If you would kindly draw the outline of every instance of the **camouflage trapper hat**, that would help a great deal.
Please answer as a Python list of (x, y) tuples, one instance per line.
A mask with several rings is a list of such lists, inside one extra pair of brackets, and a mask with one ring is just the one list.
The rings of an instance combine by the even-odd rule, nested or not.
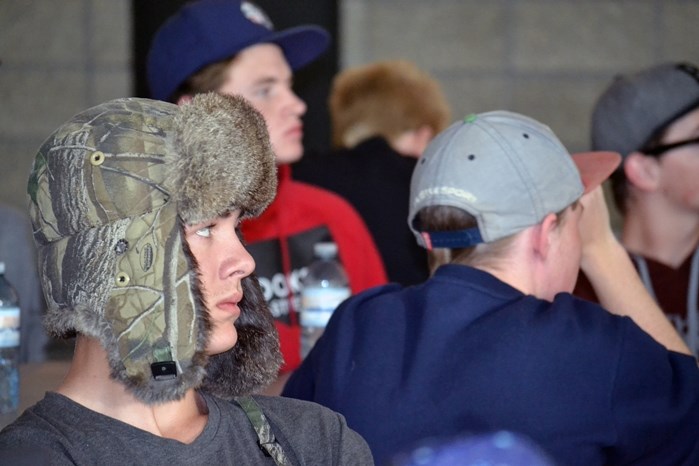
[(182, 226), (208, 220), (239, 208), (244, 216), (256, 216), (272, 201), (276, 190), (275, 162), (263, 118), (242, 99), (210, 93), (195, 97), (190, 104), (182, 106), (140, 98), (115, 99), (77, 114), (53, 133), (39, 149), (29, 181), (30, 211), (38, 250), (40, 274), (48, 306), (46, 325), (55, 336), (66, 337), (76, 332), (97, 338), (107, 351), (113, 377), (125, 384), (140, 399), (151, 404), (180, 398), (190, 388), (203, 386), (225, 398), (249, 392), (268, 382), (276, 373), (280, 359), (276, 333), (255, 278), (244, 278), (238, 343), (231, 351), (208, 359), (204, 351), (211, 326), (202, 298), (194, 261), (183, 239)]

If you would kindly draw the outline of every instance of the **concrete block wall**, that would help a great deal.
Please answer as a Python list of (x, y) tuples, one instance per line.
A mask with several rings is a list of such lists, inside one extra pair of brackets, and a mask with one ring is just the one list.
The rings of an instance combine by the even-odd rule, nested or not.
[[(455, 117), (499, 108), (523, 112), (548, 123), (572, 151), (588, 147), (589, 115), (595, 98), (615, 74), (667, 60), (699, 61), (699, 3), (695, 0), (340, 0), (341, 66), (350, 66), (388, 58), (409, 58), (438, 77), (451, 101)], [(0, 200), (25, 208), (25, 180), (36, 149), (51, 131), (75, 112), (110, 98), (131, 94), (131, 0), (0, 0)]]
[(589, 118), (595, 99), (616, 73), (634, 70), (665, 60), (687, 60), (699, 63), (699, 2), (684, 0), (487, 0), (344, 0), (341, 6), (342, 66), (350, 66), (387, 58), (404, 58), (412, 60), (438, 78), (450, 99), (456, 118), (469, 113), (498, 109), (508, 109), (528, 114), (550, 125), (572, 151), (588, 148)]
[(106, 100), (129, 95), (131, 91), (131, 33), (130, 0), (0, 0), (0, 125), (0, 201), (7, 202), (26, 210), (26, 181), (36, 151), (43, 141), (57, 126), (79, 111)]
[[(402, 58), (411, 60), (434, 75), (442, 85), (452, 106), (454, 119), (473, 113), (499, 109), (511, 110), (529, 115), (549, 125), (571, 151), (589, 150), (590, 116), (595, 100), (616, 74), (640, 69), (660, 62), (682, 60), (699, 63), (699, 2), (692, 0), (487, 0), (343, 0), (341, 4), (341, 67), (347, 67), (383, 59)], [(607, 191), (613, 228), (619, 229), (621, 220)]]

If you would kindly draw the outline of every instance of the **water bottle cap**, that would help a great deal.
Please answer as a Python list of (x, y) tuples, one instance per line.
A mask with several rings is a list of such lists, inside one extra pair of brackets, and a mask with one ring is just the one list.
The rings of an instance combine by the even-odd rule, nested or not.
[(331, 259), (337, 257), (338, 252), (338, 248), (335, 242), (319, 242), (314, 245), (314, 256), (324, 259)]

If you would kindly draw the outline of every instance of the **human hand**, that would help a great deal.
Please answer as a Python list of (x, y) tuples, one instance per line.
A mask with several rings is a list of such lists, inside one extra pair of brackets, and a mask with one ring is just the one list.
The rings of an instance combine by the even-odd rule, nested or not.
[(582, 196), (580, 200), (583, 210), (579, 223), (579, 228), (582, 245), (582, 258), (581, 267), (585, 270), (588, 263), (593, 260), (600, 259), (604, 259), (606, 252), (611, 247), (617, 247), (619, 244), (611, 228), (610, 218), (602, 187), (599, 186), (592, 191)]
[(592, 285), (601, 305), (613, 314), (631, 317), (637, 325), (668, 349), (690, 355), (690, 351), (678, 333), (646, 289), (625, 249), (615, 236), (612, 230), (607, 207), (601, 186), (580, 198), (583, 210), (578, 223), (582, 245), (581, 267)]

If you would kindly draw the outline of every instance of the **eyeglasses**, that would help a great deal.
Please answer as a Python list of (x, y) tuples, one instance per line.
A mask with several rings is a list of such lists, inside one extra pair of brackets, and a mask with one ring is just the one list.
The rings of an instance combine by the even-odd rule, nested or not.
[(681, 147), (695, 144), (699, 144), (699, 136), (694, 138), (685, 140), (667, 144), (662, 144), (654, 146), (647, 148), (643, 148), (639, 151), (645, 154), (650, 155), (658, 156), (668, 151)]

